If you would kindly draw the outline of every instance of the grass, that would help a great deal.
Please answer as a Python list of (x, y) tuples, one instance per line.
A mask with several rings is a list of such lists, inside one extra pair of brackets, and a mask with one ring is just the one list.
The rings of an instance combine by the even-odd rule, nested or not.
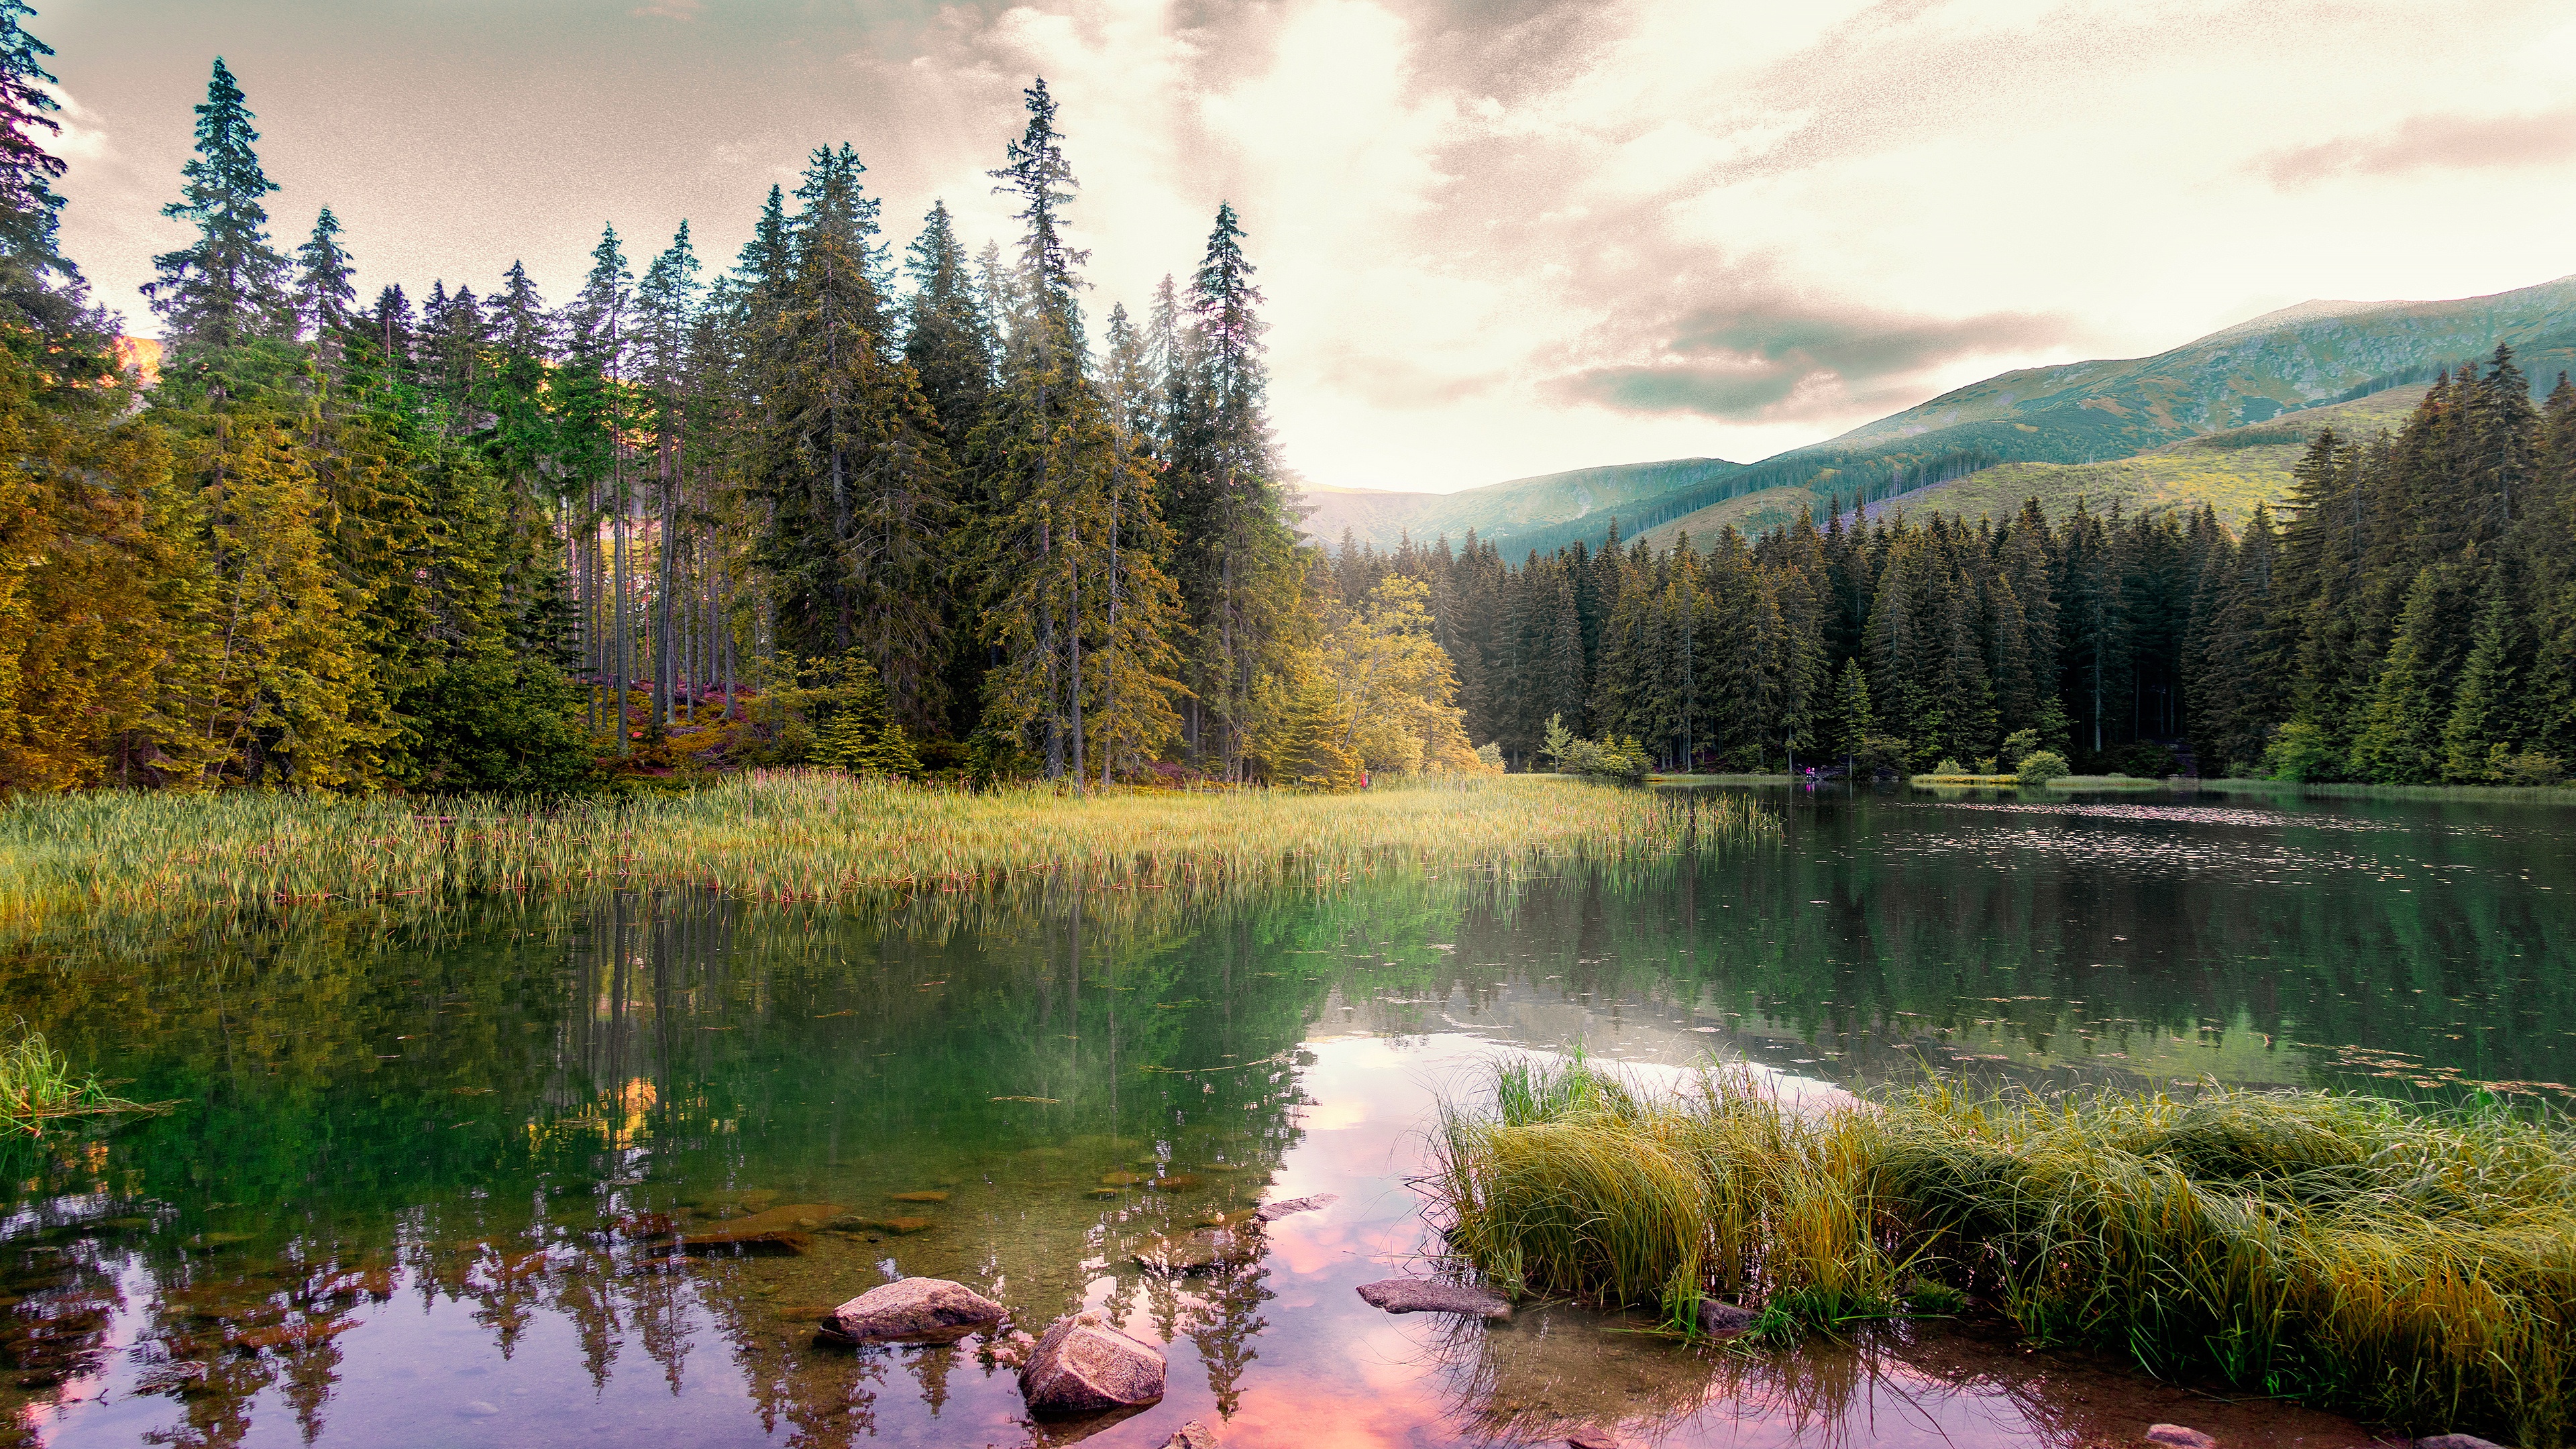
[(2157, 790), (2168, 788), (2171, 782), (2162, 778), (2133, 777), (2120, 774), (2106, 775), (2066, 775), (2046, 782), (2047, 788), (2079, 790)]
[(1497, 1066), (1491, 1103), (1443, 1109), (1429, 1189), (1456, 1253), (1498, 1281), (1528, 1292), (1661, 1306), (1678, 1327), (1704, 1292), (1760, 1303), (1762, 1327), (1783, 1335), (1921, 1308), (1996, 1313), (2031, 1340), (2108, 1347), (2160, 1375), (2211, 1374), (2240, 1387), (2344, 1409), (2417, 1430), (2500, 1430), (2532, 1449), (2566, 1443), (2568, 1373), (2576, 1364), (2576, 1133), (2490, 1108), (2436, 1112), (2365, 1097), (2211, 1091), (2193, 1098), (1980, 1096), (1933, 1084), (1813, 1115), (1784, 1111), (1741, 1074), (1704, 1073), (1688, 1093), (1660, 1099), (1579, 1061)]
[(96, 1078), (76, 1073), (68, 1059), (54, 1052), (41, 1034), (26, 1029), (22, 1021), (17, 1036), (0, 1046), (0, 1132), (41, 1137), (47, 1124), (60, 1119), (155, 1110), (155, 1106), (111, 1097)]
[(1909, 777), (1909, 784), (1938, 788), (1966, 787), (2015, 787), (2022, 783), (2016, 774), (1962, 774), (1920, 774)]
[(439, 900), (490, 892), (668, 888), (706, 888), (754, 898), (826, 903), (976, 889), (1031, 876), (1110, 889), (1183, 891), (1248, 884), (1324, 884), (1392, 866), (1500, 865), (1537, 855), (1665, 849), (1693, 830), (1714, 840), (1777, 830), (1759, 807), (1741, 797), (1682, 802), (1640, 791), (1544, 777), (1415, 780), (1339, 797), (1275, 791), (1111, 792), (1075, 797), (1032, 787), (977, 793), (811, 771), (737, 776), (687, 796), (549, 805), (484, 800), (350, 799), (244, 792), (210, 795), (100, 793), (19, 799), (0, 809), (0, 925), (13, 929), (115, 913), (266, 909), (324, 901)]
[(2576, 804), (2576, 785), (2532, 786), (2391, 785), (2344, 783), (2305, 783), (2259, 779), (2210, 779), (2197, 782), (2200, 789), (2217, 793), (2291, 795), (2310, 797), (2397, 801)]

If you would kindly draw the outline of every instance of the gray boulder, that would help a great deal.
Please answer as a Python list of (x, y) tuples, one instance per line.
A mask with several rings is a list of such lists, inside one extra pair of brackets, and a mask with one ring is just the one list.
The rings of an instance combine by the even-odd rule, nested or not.
[(1059, 1416), (1094, 1413), (1155, 1403), (1164, 1395), (1166, 1360), (1158, 1350), (1114, 1330), (1099, 1313), (1086, 1311), (1054, 1322), (1029, 1351), (1018, 1378), (1029, 1410), (1037, 1416)]
[(842, 1304), (825, 1316), (818, 1331), (824, 1339), (843, 1344), (912, 1343), (952, 1342), (1000, 1321), (1006, 1312), (1002, 1305), (952, 1281), (927, 1278), (909, 1278), (880, 1286)]
[(1438, 1312), (1476, 1316), (1495, 1321), (1508, 1320), (1511, 1315), (1510, 1303), (1498, 1296), (1475, 1288), (1424, 1278), (1398, 1278), (1358, 1286), (1357, 1292), (1366, 1302), (1389, 1313)]
[(1701, 1331), (1716, 1337), (1733, 1337), (1749, 1329), (1758, 1316), (1754, 1311), (1740, 1306), (1703, 1298), (1699, 1304), (1697, 1316)]

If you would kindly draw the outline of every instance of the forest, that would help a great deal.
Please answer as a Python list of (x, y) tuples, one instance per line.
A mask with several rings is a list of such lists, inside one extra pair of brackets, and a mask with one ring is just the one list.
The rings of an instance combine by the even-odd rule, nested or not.
[(1656, 769), (1995, 770), (2038, 748), (2062, 751), (2080, 771), (2159, 778), (2182, 769), (2313, 782), (2554, 784), (2576, 752), (2576, 391), (2562, 374), (2540, 407), (2507, 348), (2489, 362), (2442, 375), (2401, 429), (2369, 438), (2313, 436), (2279, 520), (2261, 506), (2233, 533), (2213, 513), (2049, 517), (2033, 502), (2003, 525), (1840, 510), (1747, 541), (1731, 530), (1659, 552), (1610, 540), (1509, 563), (1473, 538), (1379, 552), (1345, 543), (1332, 564), (1338, 592), (1356, 596), (1400, 575), (1425, 587), (1438, 640), (1455, 662), (1468, 731), (1517, 761), (1544, 757), (1551, 719), (1577, 735), (1630, 741)]
[(1400, 581), (1359, 600), (1319, 593), (1284, 499), (1266, 419), (1260, 290), (1233, 210), (1220, 204), (1198, 268), (1158, 289), (1146, 316), (1084, 314), (1083, 253), (1064, 239), (1078, 183), (1043, 79), (992, 177), (1023, 228), (1012, 248), (969, 250), (940, 204), (897, 258), (853, 147), (816, 148), (792, 195), (774, 186), (735, 264), (710, 278), (685, 225), (637, 271), (612, 225), (576, 296), (550, 307), (516, 264), (482, 295), (437, 281), (418, 301), (389, 285), (361, 306), (352, 252), (327, 205), (291, 253), (273, 240), (252, 109), (218, 59), (178, 198), (165, 208), (195, 239), (156, 260), (157, 367), (145, 369), (59, 249), (44, 46), (13, 20), (6, 46), (9, 353), (0, 405), (16, 456), (0, 557), (0, 789), (106, 786), (553, 791), (764, 764), (1100, 783), (1154, 773), (1341, 786), (1375, 770), (1476, 769), (1418, 591)]
[(1038, 79), (991, 175), (1019, 234), (972, 247), (941, 202), (897, 253), (850, 144), (815, 148), (794, 191), (773, 185), (738, 256), (721, 268), (698, 257), (687, 223), (647, 258), (608, 226), (575, 295), (550, 305), (520, 264), (486, 285), (358, 288), (359, 262), (327, 204), (291, 248), (275, 238), (250, 101), (218, 58), (169, 216), (190, 240), (156, 260), (157, 357), (132, 340), (61, 250), (49, 50), (8, 4), (0, 48), (0, 446), (20, 463), (0, 478), (0, 793), (100, 788), (555, 792), (686, 783), (734, 769), (789, 764), (965, 782), (1361, 784), (1373, 775), (1626, 763), (1623, 770), (1986, 769), (2053, 748), (2085, 770), (2455, 783), (2554, 782), (2576, 741), (2576, 392), (2563, 379), (2540, 408), (2509, 353), (2443, 377), (2397, 434), (2313, 440), (2294, 500), (2232, 533), (2214, 516), (2021, 515), (2002, 524), (1842, 510), (1761, 536), (1563, 549), (1511, 563), (1473, 536), (1377, 551), (1310, 541), (1268, 425), (1261, 292), (1240, 217), (1220, 203), (1195, 269), (1095, 321), (1067, 223), (1080, 191), (1053, 95)]

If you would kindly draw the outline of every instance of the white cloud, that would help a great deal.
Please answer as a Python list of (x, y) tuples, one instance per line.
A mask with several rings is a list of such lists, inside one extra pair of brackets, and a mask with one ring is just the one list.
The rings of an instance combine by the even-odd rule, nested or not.
[(520, 254), (563, 296), (602, 217), (647, 240), (689, 215), (709, 257), (728, 258), (772, 180), (791, 180), (811, 144), (856, 142), (898, 245), (936, 195), (977, 239), (1012, 230), (990, 180), (1032, 74), (1049, 78), (1084, 190), (1073, 216), (1102, 312), (1194, 264), (1220, 198), (1238, 207), (1270, 302), (1274, 416), (1290, 464), (1320, 483), (1449, 488), (1590, 463), (1709, 454), (1748, 458), (1802, 443), (2010, 365), (2157, 349), (2299, 297), (2456, 296), (2537, 282), (2570, 269), (2562, 238), (2576, 231), (2576, 153), (2515, 129), (2559, 114), (2576, 46), (2560, 0), (1822, 0), (1039, 0), (1019, 5), (763, 7), (675, 0), (561, 0), (496, 30), (433, 14), (284, 0), (260, 21), (207, 8), (166, 33), (54, 37), (69, 81), (99, 106), (74, 132), (71, 243), (114, 302), (149, 270), (207, 53), (226, 53), (261, 111), (284, 234), (331, 201), (371, 281), (488, 280)]

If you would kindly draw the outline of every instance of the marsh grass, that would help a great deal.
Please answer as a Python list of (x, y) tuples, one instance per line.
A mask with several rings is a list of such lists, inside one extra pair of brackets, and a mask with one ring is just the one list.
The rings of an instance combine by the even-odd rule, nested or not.
[(2193, 1098), (1981, 1096), (1931, 1084), (1815, 1115), (1784, 1110), (1743, 1076), (1709, 1072), (1682, 1095), (1652, 1098), (1604, 1070), (1582, 1063), (1498, 1066), (1492, 1105), (1444, 1110), (1429, 1188), (1456, 1253), (1500, 1280), (1537, 1293), (1660, 1306), (1678, 1327), (1702, 1292), (1759, 1302), (1771, 1330), (1824, 1330), (1900, 1309), (1900, 1298), (1947, 1312), (1971, 1300), (2035, 1341), (2108, 1347), (2160, 1375), (2213, 1374), (2237, 1386), (2347, 1409), (2413, 1429), (2500, 1429), (2531, 1449), (2564, 1444), (2570, 1359), (2576, 1356), (2576, 1133), (2490, 1108), (2440, 1112), (2364, 1097), (2207, 1091)]
[(1258, 790), (1065, 794), (1033, 787), (976, 793), (813, 771), (736, 776), (693, 794), (618, 801), (554, 803), (445, 799), (351, 799), (245, 792), (209, 795), (102, 793), (19, 799), (0, 808), (0, 928), (120, 913), (271, 910), (306, 903), (432, 901), (499, 892), (697, 888), (768, 900), (831, 903), (977, 890), (1016, 878), (1071, 879), (1097, 889), (1189, 892), (1251, 884), (1327, 884), (1384, 869), (1502, 867), (1542, 855), (1618, 855), (1776, 834), (1776, 822), (1743, 797), (1683, 800), (1567, 779), (1521, 777), (1413, 781), (1339, 797)]
[(15, 1036), (0, 1045), (0, 1132), (40, 1137), (49, 1123), (60, 1119), (157, 1110), (160, 1104), (140, 1104), (111, 1096), (96, 1078), (77, 1073), (68, 1059), (55, 1052), (41, 1034), (28, 1030), (21, 1022)]

